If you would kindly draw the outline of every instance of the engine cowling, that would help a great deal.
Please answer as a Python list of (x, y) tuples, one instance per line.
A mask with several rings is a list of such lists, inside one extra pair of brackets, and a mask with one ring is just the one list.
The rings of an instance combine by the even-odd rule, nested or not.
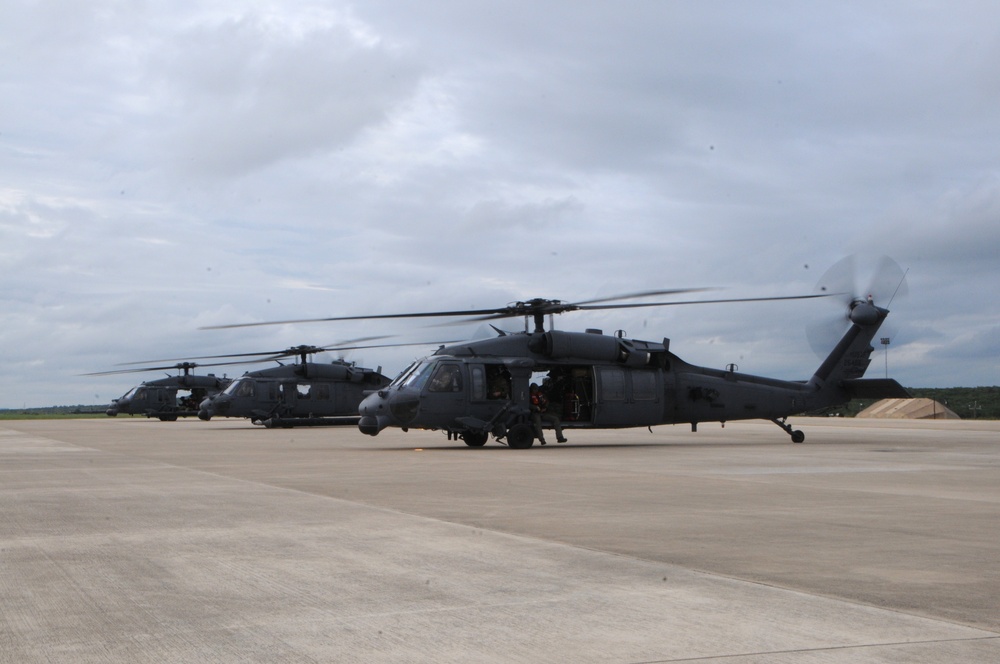
[(544, 348), (538, 351), (553, 359), (578, 359), (602, 362), (614, 362), (632, 366), (643, 366), (650, 362), (650, 354), (646, 351), (634, 349), (624, 339), (593, 333), (568, 332), (553, 330), (543, 334)]

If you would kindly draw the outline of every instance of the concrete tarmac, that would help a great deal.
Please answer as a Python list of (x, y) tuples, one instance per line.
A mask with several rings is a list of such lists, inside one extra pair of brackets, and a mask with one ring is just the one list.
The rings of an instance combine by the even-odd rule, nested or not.
[(570, 443), (515, 451), (492, 443), (475, 450), (435, 432), (387, 431), (372, 439), (351, 428), (260, 429), (244, 421), (109, 419), (0, 422), (0, 662), (531, 662), (920, 663), (1000, 661), (1000, 422), (794, 419), (807, 441), (798, 446), (770, 422), (741, 423), (616, 431), (569, 431)]

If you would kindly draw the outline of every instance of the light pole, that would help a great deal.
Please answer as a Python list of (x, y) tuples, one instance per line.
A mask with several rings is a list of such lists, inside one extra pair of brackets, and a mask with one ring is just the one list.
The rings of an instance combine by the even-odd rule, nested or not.
[(890, 343), (890, 337), (881, 337), (880, 340), (885, 349), (885, 378), (888, 379), (888, 361), (887, 357), (888, 353), (888, 347)]

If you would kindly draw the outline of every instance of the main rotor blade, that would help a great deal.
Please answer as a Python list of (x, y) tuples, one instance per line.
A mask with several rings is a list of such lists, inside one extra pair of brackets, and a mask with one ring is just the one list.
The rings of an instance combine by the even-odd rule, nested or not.
[[(828, 297), (833, 294), (824, 293), (803, 295), (767, 297), (710, 299), (666, 302), (631, 303), (596, 305), (569, 305), (561, 307), (554, 307), (552, 311), (543, 308), (538, 311), (545, 314), (577, 310), (603, 310), (671, 306), (699, 304), (792, 300)], [(525, 315), (530, 315), (535, 312), (519, 312), (506, 312), (468, 319), (464, 322), (488, 321)]]
[(355, 316), (332, 317), (309, 319), (292, 319), (288, 320), (206, 326), (198, 328), (203, 330), (218, 329), (227, 329), (275, 325), (309, 323), (342, 321), (363, 320), (393, 319), (477, 315), (495, 312), (497, 309), (486, 309), (482, 310), (463, 310), (436, 312), (420, 312), (397, 314), (367, 315)]
[[(417, 312), (393, 314), (331, 317), (308, 319), (295, 319), (249, 323), (206, 326), (199, 328), (204, 330), (213, 329), (228, 329), (248, 327), (290, 324), (343, 321), (443, 317), (472, 316), (486, 316), (497, 315), (501, 318), (526, 315), (520, 308), (509, 306), (486, 309), (452, 310), (431, 312)], [(708, 290), (704, 288), (683, 288), (640, 292), (584, 301), (577, 303), (560, 303), (545, 313), (560, 313), (564, 311), (571, 310), (579, 305), (643, 297), (680, 294)]]
[[(166, 362), (188, 360), (217, 359), (237, 358), (241, 357), (282, 356), (298, 355), (305, 349), (316, 349), (308, 352), (321, 352), (325, 350), (331, 350), (343, 344), (349, 344), (391, 338), (392, 335), (377, 335), (346, 340), (322, 347), (306, 346), (291, 347), (286, 349), (258, 352), (226, 354), (207, 356), (199, 356), (183, 358), (168, 358), (145, 360), (133, 362), (121, 363), (116, 366), (125, 366), (155, 362)], [(216, 365), (202, 365), (206, 366), (218, 366)]]
[(598, 304), (618, 299), (693, 292), (701, 292), (713, 289), (705, 288), (694, 288), (642, 292), (584, 301), (577, 303), (567, 303), (557, 300), (537, 299), (524, 301), (497, 308), (373, 315), (333, 317), (207, 326), (198, 329), (225, 329), (272, 325), (359, 320), (370, 320), (469, 316), (461, 322), (473, 322), (525, 316), (534, 316), (558, 314), (576, 310), (593, 310), (685, 305), (690, 304), (725, 303), (801, 299), (828, 297), (829, 293), (809, 295), (751, 298), (736, 298), (704, 300), (643, 303)]
[(774, 301), (806, 299), (829, 297), (834, 294), (823, 293), (818, 294), (741, 298), (732, 298), (678, 301), (670, 302), (636, 303), (628, 303), (615, 305), (583, 306), (577, 307), (581, 310), (617, 309), (684, 305), (699, 304)]
[(442, 341), (431, 341), (387, 344), (365, 345), (342, 346), (336, 347), (328, 347), (324, 350), (333, 351), (343, 351), (365, 349), (400, 347), (412, 346), (456, 344), (467, 340), (444, 340)]
[(619, 300), (647, 297), (669, 295), (675, 295), (694, 292), (702, 292), (717, 289), (711, 288), (681, 288), (677, 289), (671, 289), (639, 292), (577, 302), (570, 305), (582, 308), (582, 305), (588, 305)]
[[(430, 345), (436, 346), (444, 344), (460, 343), (461, 340), (439, 340), (385, 344), (359, 344), (351, 342), (361, 342), (390, 337), (386, 336), (373, 336), (354, 339), (324, 347), (306, 346), (293, 347), (277, 351), (211, 356), (193, 359), (206, 359), (236, 357), (256, 357), (260, 359), (248, 359), (223, 362), (203, 363), (186, 362), (172, 365), (154, 366), (79, 374), (83, 376), (93, 376), (148, 372), (149, 371), (193, 369), (197, 367), (211, 367), (267, 363), (307, 354), (367, 349)], [(126, 365), (158, 361), (148, 360), (144, 362), (122, 363)]]
[(156, 366), (128, 369), (113, 370), (98, 372), (93, 372), (78, 374), (81, 376), (97, 376), (147, 372), (154, 371), (163, 371), (193, 369), (200, 366), (214, 366), (212, 365), (202, 365), (194, 363), (186, 363), (172, 365)]

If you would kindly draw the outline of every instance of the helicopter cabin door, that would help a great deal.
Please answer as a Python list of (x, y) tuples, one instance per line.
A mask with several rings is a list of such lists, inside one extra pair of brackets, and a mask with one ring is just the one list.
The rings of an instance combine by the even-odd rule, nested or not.
[(425, 385), (421, 397), (421, 413), (428, 421), (446, 423), (452, 421), (457, 414), (464, 413), (467, 400), (465, 386), (467, 382), (463, 370), (463, 363), (449, 361), (441, 361), (434, 367), (429, 379)]
[(595, 368), (596, 386), (596, 407), (594, 411), (593, 424), (597, 427), (620, 427), (643, 426), (663, 423), (663, 390), (661, 372), (654, 370), (599, 366)]
[(281, 382), (279, 389), (280, 412), (287, 414), (292, 412), (296, 406), (298, 393), (296, 384), (293, 382)]

